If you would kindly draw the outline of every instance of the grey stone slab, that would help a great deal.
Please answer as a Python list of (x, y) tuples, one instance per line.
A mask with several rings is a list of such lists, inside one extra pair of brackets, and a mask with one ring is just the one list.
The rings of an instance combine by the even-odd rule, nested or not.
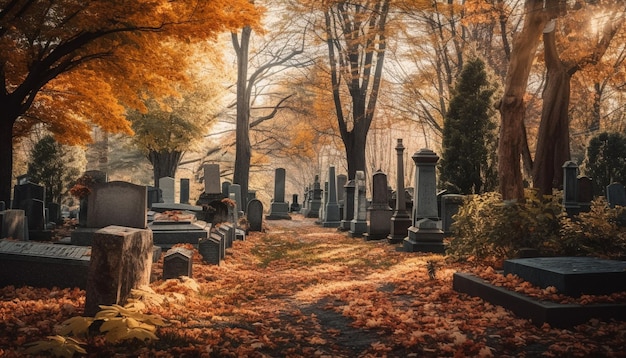
[(263, 229), (263, 205), (261, 201), (257, 199), (252, 199), (248, 204), (247, 211), (247, 216), (249, 231), (261, 232)]
[(218, 194), (222, 192), (222, 188), (220, 182), (220, 176), (221, 176), (219, 164), (204, 164), (203, 167), (204, 192), (208, 194)]
[(189, 204), (190, 194), (190, 179), (186, 178), (181, 178), (180, 181), (180, 203), (183, 204)]
[(544, 288), (552, 285), (561, 293), (575, 297), (585, 294), (598, 295), (626, 291), (626, 261), (609, 260), (591, 257), (541, 257), (507, 260), (504, 264), (504, 274), (514, 274), (535, 285)]
[(458, 272), (453, 275), (453, 290), (480, 298), (490, 303), (504, 307), (520, 317), (530, 319), (532, 323), (539, 327), (546, 323), (554, 327), (569, 328), (586, 322), (593, 318), (605, 320), (626, 320), (626, 304), (621, 303), (611, 304), (591, 304), (587, 305), (573, 304), (561, 304), (537, 300), (519, 293), (495, 286), (484, 280), (473, 275)]
[(162, 191), (162, 198), (164, 203), (175, 203), (175, 179), (171, 177), (163, 177), (159, 179), (159, 187)]
[(198, 249), (202, 257), (204, 262), (215, 265), (219, 265), (222, 259), (221, 252), (221, 244), (219, 239), (213, 236), (210, 237), (199, 242)]
[(122, 226), (143, 229), (147, 227), (147, 187), (126, 182), (118, 181), (114, 181), (106, 183), (93, 185), (92, 190), (88, 198), (88, 210), (86, 227), (97, 228), (101, 228), (112, 225)]
[(211, 224), (208, 224), (202, 221), (197, 221), (192, 223), (155, 223), (151, 223), (148, 227), (152, 232), (154, 244), (165, 249), (171, 248), (173, 246), (180, 243), (188, 243), (196, 246), (200, 240), (208, 237), (211, 229)]
[(611, 207), (620, 206), (626, 207), (626, 190), (624, 186), (620, 183), (612, 183), (607, 186), (606, 189), (607, 200)]
[(91, 255), (91, 248), (71, 245), (62, 245), (46, 243), (5, 240), (0, 240), (0, 286), (12, 285), (17, 286), (27, 285), (37, 287), (51, 288), (53, 287), (70, 288), (76, 287), (86, 289), (87, 278)]

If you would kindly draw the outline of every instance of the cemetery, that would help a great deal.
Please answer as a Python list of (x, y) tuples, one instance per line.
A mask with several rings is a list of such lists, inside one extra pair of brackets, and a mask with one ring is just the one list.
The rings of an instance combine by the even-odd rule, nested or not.
[(196, 1), (0, 1), (0, 77), (4, 86), (0, 94), (0, 357), (626, 357), (626, 55), (626, 8), (621, 1), (504, 0), (500, 1)]

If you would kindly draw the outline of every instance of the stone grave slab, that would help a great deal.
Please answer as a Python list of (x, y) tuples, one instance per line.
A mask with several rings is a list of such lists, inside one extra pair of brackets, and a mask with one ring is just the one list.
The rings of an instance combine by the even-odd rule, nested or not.
[(164, 256), (163, 269), (163, 280), (185, 276), (192, 278), (193, 251), (180, 247), (169, 249)]
[(584, 294), (599, 295), (626, 291), (626, 261), (609, 260), (591, 257), (541, 257), (539, 258), (528, 258), (507, 260), (504, 264), (504, 275), (511, 273), (537, 286), (544, 288), (553, 285), (559, 292), (573, 297), (577, 297)]
[(474, 297), (478, 297), (490, 303), (504, 307), (520, 317), (530, 319), (534, 325), (541, 327), (545, 322), (554, 327), (567, 328), (584, 323), (593, 318), (604, 320), (626, 320), (626, 303), (594, 304), (583, 305), (579, 304), (562, 304), (538, 300), (520, 293), (515, 292), (502, 287), (495, 286), (483, 279), (470, 274), (457, 272), (453, 276), (453, 289), (458, 292), (464, 293)]
[(86, 288), (89, 267), (91, 255), (91, 248), (79, 246), (8, 240), (0, 240), (0, 286), (12, 285), (17, 286), (27, 285), (37, 287), (50, 288), (54, 287), (69, 288), (77, 287), (82, 289)]
[(153, 211), (162, 213), (166, 211), (184, 211), (196, 213), (198, 212), (202, 212), (203, 209), (202, 206), (193, 205), (180, 203), (153, 203), (151, 209)]
[(153, 234), (154, 245), (160, 246), (161, 248), (168, 249), (179, 243), (189, 243), (193, 245), (197, 245), (200, 239), (207, 238), (210, 232), (211, 224), (203, 221), (194, 220), (194, 221), (189, 220), (183, 221), (184, 220), (174, 221), (156, 220), (147, 225)]

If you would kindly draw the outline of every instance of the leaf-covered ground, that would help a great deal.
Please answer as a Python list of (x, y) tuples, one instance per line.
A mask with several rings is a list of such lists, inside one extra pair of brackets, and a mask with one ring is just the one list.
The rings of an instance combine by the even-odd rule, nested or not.
[[(110, 344), (97, 335), (85, 340), (88, 356), (203, 357), (435, 357), (495, 356), (626, 357), (626, 323), (593, 320), (569, 330), (535, 326), (500, 307), (452, 290), (452, 274), (457, 271), (471, 271), (493, 276), (491, 268), (470, 267), (448, 262), (442, 256), (401, 252), (384, 241), (376, 242), (350, 238), (344, 233), (315, 225), (313, 220), (295, 216), (293, 221), (269, 221), (265, 233), (251, 233), (245, 241), (236, 241), (220, 266), (203, 264), (197, 254), (193, 266), (194, 282), (178, 280), (156, 281), (150, 287), (167, 300), (151, 306), (148, 313), (159, 315), (169, 323), (156, 331), (159, 340), (147, 346), (138, 342)], [(23, 356), (23, 344), (55, 334), (59, 324), (68, 318), (81, 315), (84, 302), (84, 290), (56, 290), (8, 287), (0, 290), (0, 357)], [(154, 269), (156, 277), (160, 277), (160, 262)], [(537, 295), (542, 291), (529, 287)]]

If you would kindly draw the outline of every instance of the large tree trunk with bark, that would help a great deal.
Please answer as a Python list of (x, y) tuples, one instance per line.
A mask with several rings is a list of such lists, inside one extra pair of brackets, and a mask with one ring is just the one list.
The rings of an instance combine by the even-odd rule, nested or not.
[(0, 115), (0, 201), (4, 201), (8, 209), (10, 205), (13, 161), (13, 147), (12, 130), (14, 121), (11, 120), (4, 115)]
[[(233, 179), (233, 183), (240, 185), (242, 197), (245, 201), (247, 197), (249, 182), (249, 177), (251, 158), (251, 147), (249, 134), (250, 124), (250, 96), (247, 84), (248, 78), (249, 45), (252, 29), (249, 27), (244, 27), (241, 34), (241, 38), (237, 41), (237, 34), (233, 33), (232, 36), (233, 43), (237, 56), (237, 92), (236, 115), (236, 141), (235, 145), (236, 149)], [(243, 202), (242, 207), (247, 207)]]
[(169, 177), (174, 178), (183, 153), (180, 151), (175, 151), (171, 152), (167, 151), (150, 151), (148, 154), (148, 159), (153, 166), (154, 187), (159, 187), (159, 179), (163, 177)]
[(553, 188), (559, 188), (563, 181), (563, 173), (562, 166), (564, 162), (570, 160), (569, 131), (568, 109), (569, 105), (571, 76), (574, 71), (560, 60), (556, 46), (554, 26), (550, 31), (546, 31), (543, 36), (547, 77), (543, 93), (543, 104), (542, 115), (538, 135), (536, 151), (533, 167), (533, 185), (543, 195), (551, 195)]
[(525, 17), (522, 30), (515, 37), (505, 84), (504, 95), (498, 106), (501, 116), (500, 136), (498, 146), (498, 168), (500, 192), (504, 200), (523, 200), (524, 196), (523, 187), (523, 181), (520, 164), (524, 126), (524, 119), (526, 107), (524, 101), (524, 97), (531, 68), (543, 29), (548, 20), (543, 0), (526, 0), (525, 9)]

